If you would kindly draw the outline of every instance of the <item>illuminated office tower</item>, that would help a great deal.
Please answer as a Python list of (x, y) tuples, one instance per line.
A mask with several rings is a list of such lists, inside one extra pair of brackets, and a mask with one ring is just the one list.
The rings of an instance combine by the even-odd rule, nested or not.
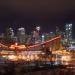
[(6, 31), (6, 37), (10, 39), (14, 38), (14, 30), (12, 28), (8, 28)]
[(39, 43), (40, 41), (39, 37), (39, 33), (37, 31), (33, 31), (32, 34), (34, 44), (35, 43)]
[(19, 42), (21, 43), (25, 43), (25, 28), (21, 27), (22, 28), (18, 28), (17, 37)]
[(39, 33), (41, 28), (39, 27), (41, 26), (37, 26), (36, 29), (38, 32)]
[(56, 35), (59, 34), (59, 28), (60, 27), (56, 26)]
[(72, 24), (66, 24), (65, 27), (65, 38), (68, 43), (69, 45), (72, 40)]
[(26, 44), (32, 44), (32, 36), (30, 35), (27, 36)]

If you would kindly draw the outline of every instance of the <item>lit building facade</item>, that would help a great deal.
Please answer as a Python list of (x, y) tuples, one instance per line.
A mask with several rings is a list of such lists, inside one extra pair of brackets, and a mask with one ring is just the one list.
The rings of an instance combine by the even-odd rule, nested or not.
[(12, 28), (8, 28), (6, 32), (6, 36), (10, 39), (12, 39), (14, 36), (14, 30)]
[(33, 31), (32, 33), (33, 43), (35, 43), (35, 44), (40, 42), (39, 37), (39, 33), (37, 31)]
[(72, 40), (72, 24), (66, 24), (65, 27), (65, 37), (64, 35), (66, 42), (67, 40), (67, 42), (69, 45)]
[(25, 28), (21, 27), (22, 28), (18, 28), (17, 37), (18, 37), (18, 41), (21, 43), (25, 43)]

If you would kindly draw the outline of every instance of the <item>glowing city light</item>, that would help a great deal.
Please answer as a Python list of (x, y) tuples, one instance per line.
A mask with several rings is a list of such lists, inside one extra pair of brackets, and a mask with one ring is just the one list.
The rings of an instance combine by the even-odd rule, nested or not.
[(15, 43), (15, 46), (19, 45), (17, 44), (19, 43)]
[(37, 26), (36, 29), (38, 31), (40, 31), (40, 26)]
[(13, 55), (9, 55), (8, 58), (9, 60), (16, 61), (18, 60), (17, 56)]
[(70, 61), (71, 60), (71, 56), (62, 56), (61, 60), (64, 61)]

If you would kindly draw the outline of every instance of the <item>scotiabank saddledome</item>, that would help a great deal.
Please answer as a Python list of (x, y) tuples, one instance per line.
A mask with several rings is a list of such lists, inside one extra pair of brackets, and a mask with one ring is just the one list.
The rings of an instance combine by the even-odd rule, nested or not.
[[(0, 55), (3, 57), (13, 61), (22, 60), (28, 61), (35, 60), (39, 60), (43, 61), (46, 60), (50, 60), (50, 58), (47, 59), (46, 56), (46, 52), (45, 54), (44, 50), (41, 50), (43, 46), (44, 43), (45, 44), (52, 42), (54, 43), (53, 47), (54, 46), (56, 45), (54, 44), (58, 45), (59, 47), (60, 43), (61, 42), (59, 42), (61, 37), (62, 36), (58, 36), (56, 37), (55, 37), (46, 41), (45, 41), (42, 43), (29, 46), (22, 45), (18, 45), (18, 43), (16, 43), (13, 45), (9, 46), (9, 47), (4, 45), (0, 43)], [(55, 42), (53, 42), (54, 40)], [(49, 45), (48, 47), (50, 47)], [(45, 46), (47, 45), (44, 45)], [(44, 47), (44, 48), (45, 48), (46, 47)], [(59, 40), (59, 41), (58, 41), (58, 40)], [(57, 42), (56, 42), (56, 41), (57, 41)]]

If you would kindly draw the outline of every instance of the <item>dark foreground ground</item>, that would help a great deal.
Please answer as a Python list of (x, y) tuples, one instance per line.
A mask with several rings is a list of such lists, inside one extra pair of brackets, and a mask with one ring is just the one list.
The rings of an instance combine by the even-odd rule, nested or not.
[(27, 66), (15, 64), (16, 65), (12, 64), (6, 64), (8, 65), (4, 64), (6, 65), (2, 64), (4, 65), (0, 65), (0, 75), (75, 75), (75, 68), (72, 66), (64, 66), (60, 65), (56, 66), (47, 65), (46, 67), (40, 67), (36, 66), (34, 67), (28, 66), (30, 67)]

